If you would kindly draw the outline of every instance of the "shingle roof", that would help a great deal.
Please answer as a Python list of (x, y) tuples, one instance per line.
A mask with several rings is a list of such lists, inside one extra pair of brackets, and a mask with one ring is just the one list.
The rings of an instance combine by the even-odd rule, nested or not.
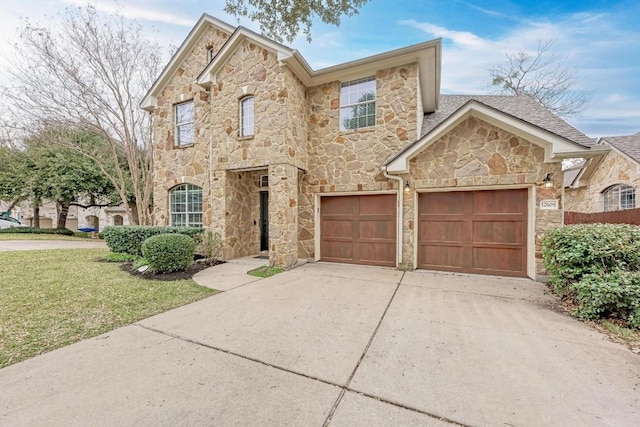
[(516, 118), (565, 138), (573, 142), (589, 148), (594, 145), (594, 141), (535, 101), (527, 96), (483, 95), (440, 95), (439, 109), (435, 112), (424, 116), (421, 137), (425, 136), (457, 110), (468, 102), (473, 100), (512, 116)]
[(601, 138), (612, 146), (616, 148), (636, 161), (640, 163), (640, 132), (633, 135), (619, 136), (605, 137)]
[(563, 176), (563, 184), (565, 188), (572, 185), (584, 166), (585, 166), (586, 162), (585, 160), (581, 160), (573, 166), (563, 171), (564, 175)]

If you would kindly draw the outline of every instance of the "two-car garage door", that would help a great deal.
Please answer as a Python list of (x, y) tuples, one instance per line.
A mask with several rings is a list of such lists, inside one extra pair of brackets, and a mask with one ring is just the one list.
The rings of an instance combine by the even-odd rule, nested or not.
[[(417, 246), (417, 268), (510, 276), (527, 276), (527, 249), (528, 189), (494, 190), (418, 193)], [(396, 194), (386, 195), (322, 196), (320, 218), (320, 248), (321, 260), (327, 261), (386, 266), (395, 266), (397, 245), (396, 232)]]

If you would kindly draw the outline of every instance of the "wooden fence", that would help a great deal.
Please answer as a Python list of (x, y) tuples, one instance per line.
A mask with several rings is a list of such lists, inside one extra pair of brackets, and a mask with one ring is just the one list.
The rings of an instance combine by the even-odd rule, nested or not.
[(631, 224), (636, 225), (640, 225), (640, 208), (636, 209), (633, 209), (617, 211), (613, 211), (594, 213), (585, 213), (565, 211), (564, 214), (564, 221), (565, 225), (574, 224), (608, 223)]

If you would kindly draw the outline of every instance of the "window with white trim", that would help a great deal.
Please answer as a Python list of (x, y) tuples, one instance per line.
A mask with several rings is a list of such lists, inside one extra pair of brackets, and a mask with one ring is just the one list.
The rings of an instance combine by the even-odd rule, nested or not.
[(341, 84), (340, 101), (340, 131), (358, 129), (375, 125), (376, 119), (376, 81), (374, 76), (343, 83)]
[(190, 145), (194, 143), (194, 105), (193, 101), (189, 101), (175, 105), (175, 145), (178, 146)]
[(629, 209), (636, 209), (635, 196), (635, 188), (631, 186), (623, 184), (618, 184), (610, 187), (603, 191), (603, 211), (613, 211)]
[(240, 104), (240, 137), (254, 136), (254, 96), (248, 96), (241, 99)]
[(191, 184), (180, 184), (169, 191), (170, 201), (170, 226), (183, 226), (202, 227), (202, 188)]

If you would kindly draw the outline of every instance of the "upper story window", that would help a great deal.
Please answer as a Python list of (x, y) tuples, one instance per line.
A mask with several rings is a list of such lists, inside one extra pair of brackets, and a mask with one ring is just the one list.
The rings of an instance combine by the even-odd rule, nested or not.
[(170, 226), (193, 226), (197, 227), (202, 226), (202, 188), (191, 184), (182, 184), (175, 187), (169, 192), (170, 198)]
[(367, 127), (375, 125), (376, 119), (376, 82), (374, 76), (343, 83), (341, 84), (340, 101), (340, 130), (349, 130)]
[(630, 209), (636, 209), (635, 196), (635, 188), (629, 185), (619, 184), (610, 187), (603, 192), (603, 211), (612, 211)]
[(194, 105), (193, 100), (175, 105), (175, 145), (180, 146), (189, 145), (194, 143)]
[(249, 96), (241, 99), (240, 104), (240, 137), (253, 136), (254, 134), (254, 96)]

